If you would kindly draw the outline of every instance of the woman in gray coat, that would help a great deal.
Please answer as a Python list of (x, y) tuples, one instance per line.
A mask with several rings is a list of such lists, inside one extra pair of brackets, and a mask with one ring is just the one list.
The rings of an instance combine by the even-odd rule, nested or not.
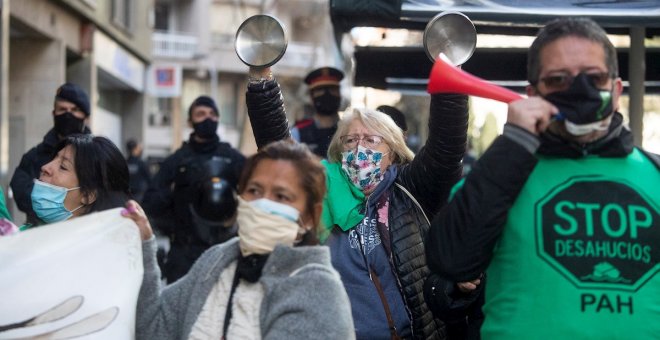
[(138, 223), (143, 241), (144, 277), (138, 301), (136, 331), (137, 339), (352, 339), (355, 334), (348, 297), (337, 273), (331, 266), (328, 247), (319, 246), (315, 231), (319, 223), (323, 197), (326, 191), (324, 170), (317, 160), (305, 146), (278, 141), (263, 148), (247, 161), (239, 186), (240, 195), (237, 216), (239, 228), (238, 237), (211, 248), (201, 256), (186, 276), (162, 290), (159, 270), (156, 261), (156, 244), (148, 221), (139, 205), (133, 201), (128, 203), (123, 214)]

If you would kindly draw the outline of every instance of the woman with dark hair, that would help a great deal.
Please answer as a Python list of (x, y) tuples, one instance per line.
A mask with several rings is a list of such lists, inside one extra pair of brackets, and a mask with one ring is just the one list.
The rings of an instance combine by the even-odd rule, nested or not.
[(119, 149), (108, 138), (84, 134), (77, 134), (67, 137), (57, 145), (55, 158), (41, 168), (41, 173), (35, 184), (31, 194), (33, 208), (40, 221), (44, 224), (63, 221), (70, 218), (90, 213), (123, 206), (130, 198), (128, 182), (129, 178), (127, 165)]
[(332, 267), (328, 247), (318, 246), (316, 232), (321, 215), (322, 201), (326, 191), (324, 171), (318, 160), (306, 146), (282, 141), (266, 146), (247, 160), (239, 184), (239, 203), (237, 213), (238, 237), (212, 247), (203, 254), (186, 275), (171, 285), (161, 289), (160, 271), (156, 263), (156, 243), (147, 217), (135, 201), (130, 201), (123, 215), (135, 221), (139, 228), (143, 242), (144, 277), (138, 301), (136, 332), (138, 339), (288, 339), (307, 339), (311, 338), (348, 339), (355, 338), (349, 300), (338, 274)]

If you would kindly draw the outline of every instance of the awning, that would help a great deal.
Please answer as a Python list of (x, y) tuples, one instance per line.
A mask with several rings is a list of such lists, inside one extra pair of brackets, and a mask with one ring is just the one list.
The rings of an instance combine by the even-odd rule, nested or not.
[[(361, 86), (402, 91), (425, 91), (432, 64), (421, 46), (417, 47), (370, 47), (357, 47), (354, 54), (355, 64), (355, 73), (354, 86)], [(518, 91), (523, 91), (527, 84), (526, 76), (527, 49), (479, 48), (473, 55), (462, 67), (467, 72), (502, 86)], [(647, 93), (660, 93), (660, 49), (647, 49), (645, 56), (646, 65), (645, 74), (645, 87)], [(617, 54), (620, 66), (620, 75), (624, 81), (624, 90), (627, 90), (627, 81), (629, 77), (628, 63), (629, 57), (629, 50), (619, 50)]]
[(459, 11), (471, 18), (480, 33), (520, 34), (535, 33), (538, 27), (549, 20), (561, 16), (589, 16), (611, 33), (632, 26), (645, 26), (649, 35), (660, 35), (660, 0), (613, 0), (609, 1), (591, 0), (464, 0), (330, 0), (330, 13), (336, 29), (344, 32), (359, 26), (418, 29), (422, 30), (430, 19), (440, 12), (449, 11)]
[[(478, 34), (535, 35), (541, 25), (550, 19), (561, 16), (589, 16), (599, 23), (610, 33), (629, 34), (630, 27), (643, 26), (647, 37), (660, 35), (660, 0), (613, 0), (609, 1), (595, 0), (465, 0), (330, 0), (330, 12), (337, 34), (348, 32), (351, 28), (362, 26), (423, 30), (426, 25), (436, 14), (446, 11), (458, 11), (467, 15), (474, 23)], [(386, 89), (421, 91), (426, 88), (426, 82), (432, 65), (421, 46), (396, 47), (356, 46), (354, 55), (355, 61), (355, 85)], [(470, 59), (463, 65), (463, 69), (479, 77), (516, 90), (522, 90), (526, 84), (526, 48), (478, 48)], [(645, 49), (645, 88), (647, 92), (660, 93), (660, 48)], [(628, 79), (629, 49), (620, 49), (618, 53), (620, 73), (625, 85)]]

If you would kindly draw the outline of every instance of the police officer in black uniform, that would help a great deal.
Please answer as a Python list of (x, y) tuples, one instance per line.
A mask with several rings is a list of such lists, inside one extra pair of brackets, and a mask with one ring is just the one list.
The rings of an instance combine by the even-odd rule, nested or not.
[(26, 224), (37, 225), (39, 221), (32, 207), (31, 195), (34, 183), (34, 179), (40, 177), (41, 167), (52, 160), (57, 144), (67, 136), (78, 133), (90, 134), (90, 129), (85, 125), (90, 115), (90, 106), (88, 94), (78, 86), (72, 83), (65, 83), (58, 88), (56, 92), (52, 114), (54, 121), (54, 127), (47, 132), (42, 142), (24, 154), (11, 179), (10, 185), (18, 208), (26, 214)]
[(199, 96), (190, 106), (188, 123), (194, 130), (189, 139), (175, 153), (164, 160), (152, 181), (151, 188), (144, 194), (143, 205), (145, 211), (157, 228), (170, 238), (170, 249), (163, 269), (163, 273), (168, 282), (173, 282), (187, 273), (194, 262), (210, 245), (196, 231), (190, 206), (199, 196), (200, 184), (208, 175), (209, 162), (219, 163), (223, 164), (222, 177), (235, 191), (245, 159), (242, 154), (227, 143), (220, 141), (216, 132), (219, 118), (219, 112), (213, 99), (207, 96)]
[(330, 67), (322, 67), (309, 73), (304, 80), (308, 86), (310, 97), (314, 107), (315, 111), (312, 119), (305, 120), (295, 125), (291, 132), (293, 138), (300, 142), (307, 144), (311, 151), (323, 158), (327, 158), (327, 152), (330, 141), (337, 129), (337, 123), (339, 119), (338, 111), (341, 103), (340, 82), (345, 76), (340, 70)]

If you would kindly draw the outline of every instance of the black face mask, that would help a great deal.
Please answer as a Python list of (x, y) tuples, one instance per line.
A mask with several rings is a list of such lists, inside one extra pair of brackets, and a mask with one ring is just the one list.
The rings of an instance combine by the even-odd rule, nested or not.
[(84, 119), (80, 119), (74, 116), (73, 112), (66, 112), (59, 115), (54, 116), (54, 128), (56, 132), (60, 135), (65, 137), (77, 133), (83, 133), (84, 129)]
[(322, 115), (328, 116), (336, 114), (339, 108), (341, 100), (340, 96), (335, 95), (331, 93), (330, 89), (325, 89), (322, 95), (317, 96), (312, 98), (313, 104), (315, 108), (316, 112)]
[(208, 118), (203, 121), (198, 123), (193, 123), (193, 127), (195, 135), (201, 138), (206, 139), (211, 139), (216, 135), (216, 131), (218, 126), (218, 122), (211, 119), (212, 118)]
[(580, 73), (573, 81), (570, 87), (563, 91), (554, 92), (543, 97), (558, 108), (562, 117), (574, 124), (581, 125), (597, 122), (603, 120), (613, 113), (612, 92), (601, 90), (595, 87), (586, 74)]

